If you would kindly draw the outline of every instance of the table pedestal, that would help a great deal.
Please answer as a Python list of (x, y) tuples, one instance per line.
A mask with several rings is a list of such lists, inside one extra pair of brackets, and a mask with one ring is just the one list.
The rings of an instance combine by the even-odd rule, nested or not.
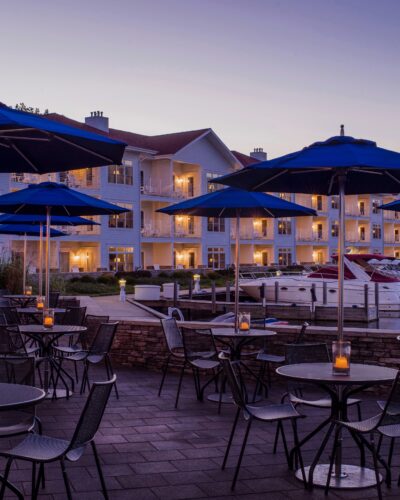
[[(368, 488), (376, 485), (376, 479), (374, 470), (364, 467), (352, 465), (341, 464), (341, 477), (337, 478), (333, 473), (330, 482), (330, 488), (339, 489), (357, 489)], [(315, 467), (313, 475), (313, 486), (326, 487), (329, 468), (329, 464), (320, 464)], [(296, 478), (303, 482), (301, 470), (300, 469), (296, 471)], [(310, 468), (309, 466), (304, 468), (307, 479), (308, 477)], [(380, 481), (382, 481), (382, 477), (380, 474)]]

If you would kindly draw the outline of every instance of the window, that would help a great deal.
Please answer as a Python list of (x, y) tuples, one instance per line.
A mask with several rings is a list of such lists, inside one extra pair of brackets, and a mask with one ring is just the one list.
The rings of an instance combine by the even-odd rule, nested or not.
[(221, 247), (209, 247), (208, 250), (207, 263), (208, 261), (208, 267), (212, 269), (223, 269), (226, 267), (225, 256), (225, 252), (223, 248)]
[(365, 214), (365, 203), (364, 201), (360, 201), (359, 204), (359, 215), (364, 216)]
[(133, 247), (109, 247), (109, 270), (117, 272), (118, 271), (133, 271)]
[(394, 238), (395, 242), (399, 242), (400, 240), (399, 230), (397, 229), (395, 229), (394, 232)]
[(290, 235), (291, 233), (291, 219), (289, 218), (280, 218), (282, 219), (278, 219), (278, 234), (283, 235)]
[(381, 226), (378, 224), (373, 224), (372, 227), (372, 238), (375, 239), (381, 239)]
[(323, 196), (319, 195), (316, 198), (316, 210), (321, 211), (323, 210), (323, 204), (322, 197)]
[(380, 204), (379, 200), (375, 199), (373, 199), (372, 202), (372, 213), (374, 214), (378, 214), (379, 212), (378, 208)]
[(188, 234), (193, 235), (195, 232), (195, 226), (194, 217), (192, 216), (188, 216), (187, 219), (187, 224)]
[(360, 241), (365, 241), (366, 237), (366, 233), (365, 228), (364, 226), (360, 226), (359, 229), (359, 235)]
[(283, 266), (287, 266), (292, 264), (292, 253), (290, 248), (279, 248), (278, 251), (278, 264)]
[(212, 217), (208, 217), (207, 226), (207, 231), (212, 232), (224, 232), (225, 230), (225, 219), (223, 218)]
[(206, 172), (207, 188), (207, 192), (213, 192), (220, 189), (224, 187), (223, 185), (215, 183), (212, 183), (212, 179), (214, 179), (221, 176), (221, 174), (217, 173)]
[(281, 199), (288, 201), (291, 201), (291, 194), (289, 193), (278, 193), (278, 197)]
[(331, 236), (334, 237), (338, 237), (339, 235), (339, 225), (338, 221), (333, 221), (331, 225)]
[(144, 211), (142, 210), (140, 214), (141, 220), (141, 230), (144, 230), (145, 223), (144, 220), (145, 222), (144, 215)]
[(121, 213), (123, 214), (118, 214), (110, 215), (108, 225), (111, 228), (123, 228), (121, 229), (133, 228), (133, 218), (132, 205), (130, 204), (118, 203), (118, 207), (119, 206), (129, 209), (129, 212)]
[(337, 210), (335, 209), (339, 209), (339, 197), (337, 196), (332, 196), (331, 199), (331, 208)]
[(144, 172), (142, 169), (140, 172), (140, 192), (143, 193), (144, 191)]
[(110, 165), (108, 168), (108, 182), (114, 184), (118, 184), (133, 185), (133, 172), (132, 161), (124, 160), (123, 161), (122, 165)]

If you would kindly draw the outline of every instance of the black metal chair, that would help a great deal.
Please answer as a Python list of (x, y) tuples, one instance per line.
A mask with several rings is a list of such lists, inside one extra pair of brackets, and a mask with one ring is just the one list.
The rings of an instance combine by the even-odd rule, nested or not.
[(22, 324), (21, 319), (21, 318), (18, 313), (17, 308), (18, 307), (12, 306), (0, 306), (0, 311), (4, 316), (6, 320), (6, 324), (9, 325), (17, 325)]
[(57, 308), (58, 306), (59, 298), (60, 296), (60, 292), (49, 292), (49, 307), (52, 308)]
[[(330, 357), (328, 348), (326, 343), (294, 343), (285, 345), (285, 364), (318, 363), (330, 363)], [(323, 409), (332, 409), (332, 402), (330, 397), (324, 393), (315, 398), (315, 392), (314, 387), (310, 384), (295, 382), (291, 382), (287, 384), (288, 391), (282, 397), (281, 402), (284, 402), (287, 397), (294, 406), (303, 405)], [(306, 440), (304, 439), (299, 442), (301, 446), (319, 432), (327, 425), (331, 422), (331, 415), (321, 423), (308, 435)], [(349, 398), (347, 404), (350, 406), (356, 405), (358, 417), (361, 421), (361, 413), (360, 400)], [(279, 423), (276, 432), (273, 451), (276, 453), (279, 436), (281, 429)], [(306, 394), (312, 388), (312, 398)]]
[[(74, 462), (80, 459), (86, 446), (90, 444), (92, 448), (99, 476), (104, 497), (108, 500), (108, 495), (94, 438), (100, 426), (111, 391), (116, 382), (115, 374), (111, 380), (104, 382), (94, 382), (72, 438), (70, 441), (44, 435), (30, 434), (21, 442), (6, 452), (0, 452), (0, 456), (7, 458), (5, 473), (0, 494), (0, 498), (4, 497), (5, 489), (13, 460), (20, 460), (32, 463), (32, 498), (37, 498), (40, 482), (44, 473), (43, 464), (59, 461), (61, 466), (67, 497), (70, 500), (72, 499), (71, 489), (65, 465), (66, 460)], [(36, 476), (36, 464), (41, 466)]]
[[(375, 435), (385, 436), (392, 440), (400, 436), (400, 415), (399, 411), (400, 395), (400, 372), (398, 372), (396, 378), (393, 383), (387, 400), (381, 413), (367, 419), (352, 422), (344, 421), (338, 421), (334, 440), (325, 492), (328, 492), (330, 485), (331, 477), (340, 436), (340, 429), (346, 429), (358, 436), (362, 442), (372, 455), (376, 479), (378, 496), (379, 500), (382, 500), (381, 482), (380, 480), (378, 462), (382, 464), (386, 472), (386, 483), (389, 488), (391, 484), (391, 471), (390, 467), (392, 458), (389, 454), (388, 464), (384, 461), (379, 452), (379, 447), (375, 443)], [(364, 435), (370, 435), (369, 441)], [(397, 483), (400, 485), (400, 475)], [(392, 449), (390, 453), (394, 453)]]
[(86, 314), (87, 307), (83, 307), (77, 306), (79, 307), (68, 307), (65, 312), (61, 320), (61, 324), (68, 325), (82, 326), (84, 322)]
[(63, 298), (59, 298), (57, 307), (62, 308), (75, 307), (79, 307), (80, 305), (80, 300), (74, 297), (65, 297)]
[(246, 428), (235, 471), (231, 486), (232, 491), (235, 487), (236, 483), (250, 430), (252, 424), (254, 420), (265, 422), (280, 422), (282, 429), (282, 434), (285, 445), (286, 459), (290, 467), (289, 455), (284, 430), (282, 423), (285, 420), (290, 420), (292, 425), (295, 446), (298, 450), (297, 455), (302, 473), (304, 484), (307, 484), (301, 452), (299, 445), (297, 429), (297, 419), (302, 417), (291, 403), (271, 404), (260, 406), (247, 405), (246, 400), (234, 369), (234, 365), (224, 353), (220, 353), (219, 358), (232, 393), (234, 402), (237, 407), (236, 413), (222, 465), (222, 469), (225, 469), (241, 411), (247, 421)]

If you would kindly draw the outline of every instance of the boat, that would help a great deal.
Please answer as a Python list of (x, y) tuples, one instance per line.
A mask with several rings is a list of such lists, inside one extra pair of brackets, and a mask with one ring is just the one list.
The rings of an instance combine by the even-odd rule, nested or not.
[[(338, 269), (335, 263), (337, 257), (333, 256), (333, 264), (322, 265), (308, 273), (291, 275), (278, 272), (273, 275), (254, 276), (249, 277), (243, 274), (240, 281), (240, 289), (258, 302), (264, 298), (268, 302), (289, 303), (295, 305), (313, 304), (318, 305), (337, 306), (338, 298)], [(374, 305), (376, 301), (376, 283), (378, 283), (379, 299), (379, 311), (400, 311), (400, 263), (397, 259), (377, 254), (346, 254), (344, 258), (345, 264), (344, 299), (345, 307), (364, 307), (368, 295), (368, 305)]]

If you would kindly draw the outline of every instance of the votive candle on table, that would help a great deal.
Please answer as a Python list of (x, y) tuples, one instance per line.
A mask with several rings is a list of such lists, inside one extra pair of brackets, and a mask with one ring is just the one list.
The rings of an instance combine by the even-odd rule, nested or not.
[(348, 375), (350, 372), (350, 365), (351, 343), (348, 341), (334, 341), (332, 344), (332, 353), (333, 373), (337, 375)]
[(54, 325), (54, 309), (50, 308), (47, 308), (43, 310), (43, 326), (46, 328), (52, 328)]
[(43, 297), (39, 296), (38, 296), (36, 300), (36, 308), (39, 310), (43, 310), (44, 308), (44, 301)]
[(240, 313), (239, 316), (239, 330), (243, 331), (247, 331), (250, 330), (250, 313)]
[(25, 295), (31, 296), (32, 294), (32, 286), (26, 286), (24, 292)]

